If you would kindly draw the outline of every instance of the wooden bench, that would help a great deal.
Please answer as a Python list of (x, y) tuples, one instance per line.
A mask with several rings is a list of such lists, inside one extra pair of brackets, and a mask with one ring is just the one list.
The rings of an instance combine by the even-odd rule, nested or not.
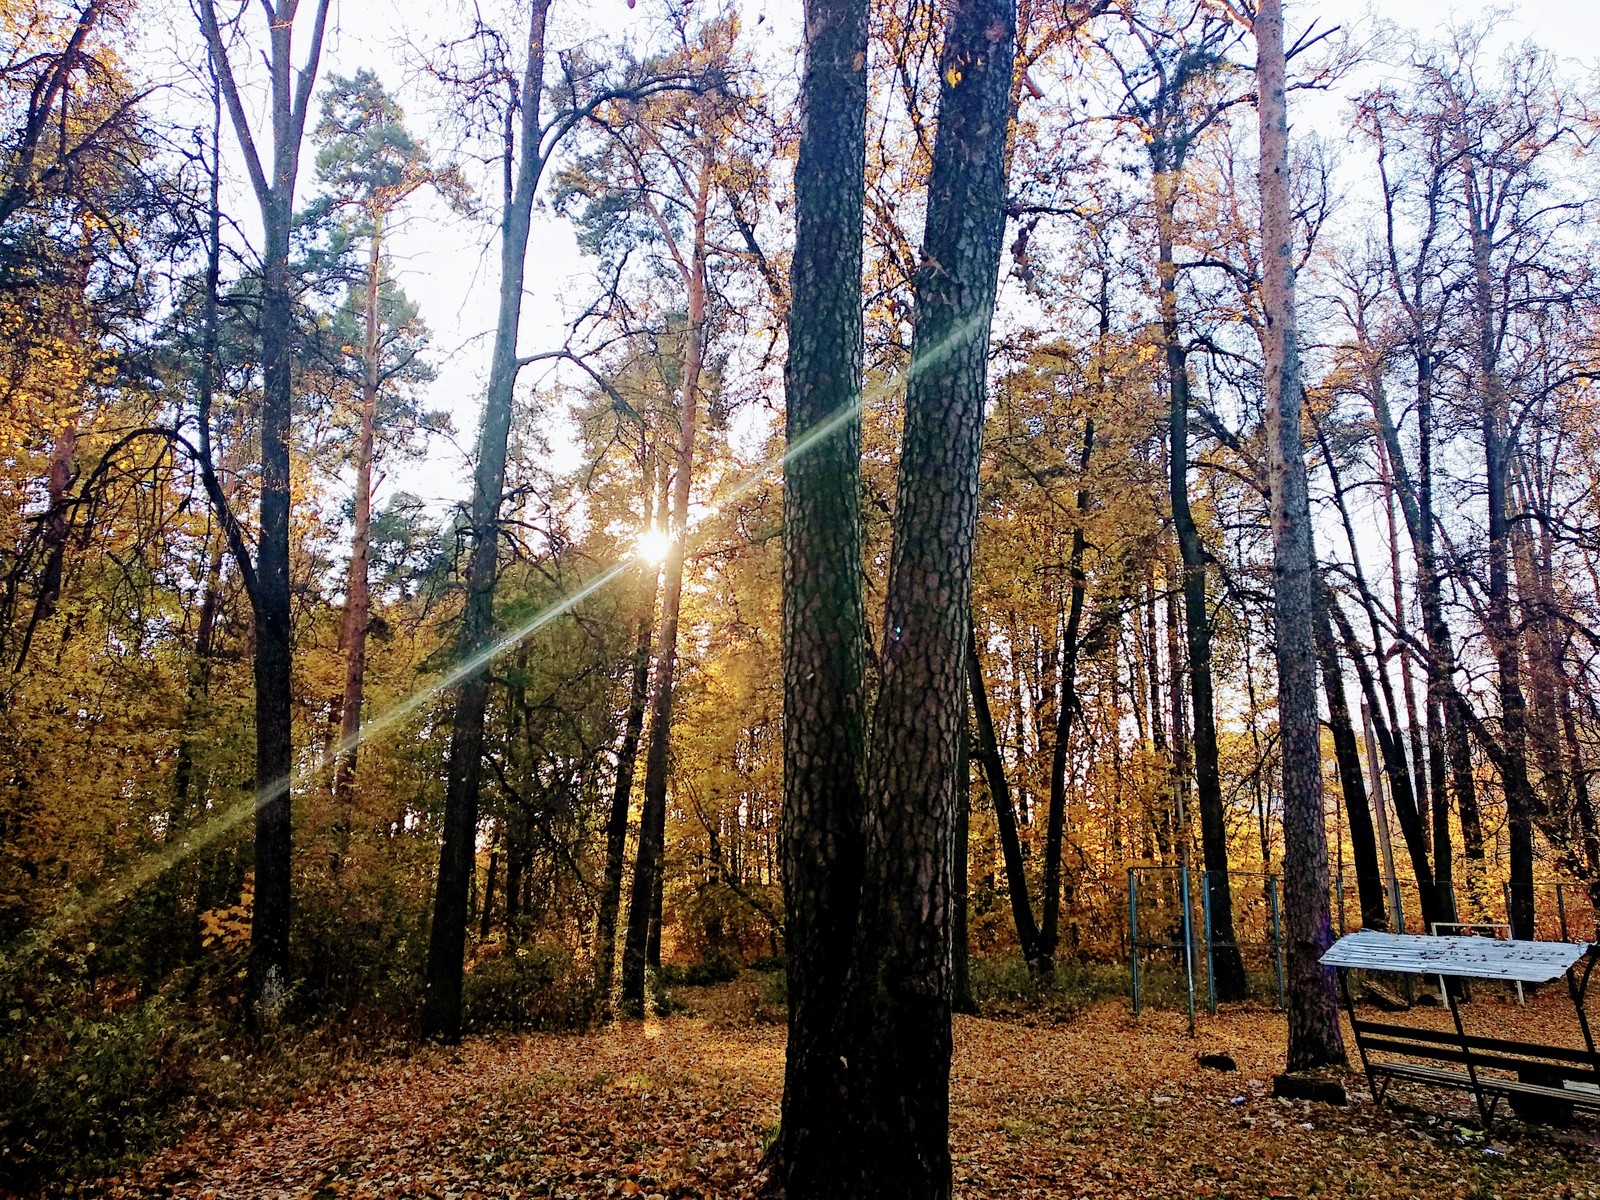
[[(1473, 1095), (1486, 1130), (1503, 1100), (1524, 1120), (1563, 1122), (1578, 1108), (1600, 1111), (1600, 1060), (1582, 1003), (1597, 954), (1591, 947), (1566, 943), (1513, 942), (1471, 937), (1422, 937), (1363, 931), (1339, 940), (1322, 961), (1336, 968), (1355, 1043), (1375, 1101), (1382, 1104), (1395, 1080), (1466, 1091)], [(1584, 1045), (1578, 1048), (1467, 1033), (1451, 978), (1544, 984), (1565, 975)], [(1455, 1028), (1439, 1030), (1361, 1018), (1353, 1002), (1348, 974), (1355, 969), (1438, 976)], [(1574, 969), (1579, 960), (1587, 960), (1580, 979)]]

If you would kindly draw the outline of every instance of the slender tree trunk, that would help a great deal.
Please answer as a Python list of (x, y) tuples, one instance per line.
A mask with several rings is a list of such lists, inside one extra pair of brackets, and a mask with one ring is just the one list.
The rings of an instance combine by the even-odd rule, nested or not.
[(1508, 510), (1511, 445), (1506, 400), (1497, 368), (1497, 348), (1494, 327), (1491, 234), (1485, 225), (1480, 192), (1470, 158), (1465, 160), (1464, 176), (1474, 277), (1473, 294), (1477, 339), (1474, 381), (1480, 408), (1481, 430), (1485, 448), (1488, 580), (1485, 602), (1485, 628), (1495, 661), (1501, 713), (1502, 782), (1506, 800), (1510, 847), (1510, 920), (1513, 938), (1534, 938), (1533, 826), (1539, 806), (1528, 777), (1526, 758), (1526, 703), (1521, 684), (1521, 647), (1512, 612), (1510, 572), (1511, 533)]
[(1409, 779), (1396, 735), (1383, 719), (1379, 705), (1379, 688), (1373, 677), (1373, 671), (1348, 619), (1333, 595), (1328, 593), (1326, 602), (1352, 664), (1356, 669), (1366, 703), (1368, 719), (1373, 728), (1390, 788), (1390, 795), (1418, 886), (1425, 931), (1435, 922), (1446, 920), (1438, 908), (1438, 895), (1420, 814), (1410, 789)]
[[(1435, 814), (1432, 831), (1436, 880), (1450, 909), (1454, 909), (1453, 877), (1448, 819), (1441, 824), (1437, 818), (1442, 806), (1435, 802), (1430, 805), (1431, 781), (1415, 697), (1411, 656), (1401, 644), (1398, 649), (1401, 680), (1400, 690), (1405, 714), (1413, 789), (1421, 812), (1426, 816), (1430, 810)], [(1377, 446), (1380, 473), (1384, 488), (1384, 506), (1390, 570), (1392, 616), (1395, 630), (1404, 630), (1407, 626), (1400, 545), (1395, 514), (1395, 482), (1385, 443), (1380, 439)]]
[(515, 813), (506, 819), (504, 836), (505, 844), (506, 872), (502, 918), (508, 945), (518, 941), (527, 861), (529, 856), (525, 817)]
[(1363, 928), (1388, 929), (1384, 885), (1373, 821), (1330, 617), (1324, 596), (1317, 608), (1316, 649), (1329, 711), (1339, 777), (1350, 833)]
[(1187, 712), (1185, 629), (1182, 616), (1184, 572), (1171, 555), (1170, 548), (1165, 563), (1166, 596), (1163, 614), (1167, 673), (1168, 726), (1171, 737), (1167, 786), (1164, 804), (1167, 812), (1166, 825), (1171, 831), (1168, 845), (1179, 865), (1189, 866), (1192, 853), (1192, 812), (1189, 797), (1192, 768), (1190, 724)]
[(374, 212), (368, 255), (362, 357), (363, 371), (360, 420), (356, 449), (356, 482), (353, 507), (353, 530), (341, 643), (347, 655), (337, 764), (335, 768), (334, 793), (340, 807), (337, 852), (341, 860), (347, 849), (350, 826), (351, 788), (356, 768), (365, 679), (367, 631), (370, 620), (369, 564), (375, 424), (380, 375), (380, 354), (378, 308), (382, 261), (382, 215)]
[(1577, 826), (1572, 784), (1563, 750), (1562, 720), (1559, 712), (1558, 695), (1561, 674), (1560, 651), (1553, 621), (1554, 605), (1546, 602), (1546, 589), (1534, 543), (1528, 527), (1537, 506), (1532, 483), (1525, 468), (1516, 471), (1513, 485), (1518, 509), (1527, 517), (1511, 527), (1512, 558), (1527, 664), (1529, 714), (1528, 737), (1539, 774), (1538, 789), (1543, 828), (1547, 839), (1576, 866), (1586, 869), (1587, 865), (1577, 852), (1572, 835)]
[(670, 545), (663, 565), (659, 622), (649, 723), (643, 806), (622, 963), (621, 998), (625, 1013), (643, 1015), (646, 971), (651, 964), (651, 927), (657, 927), (655, 960), (659, 960), (659, 914), (674, 683), (690, 491), (698, 420), (698, 394), (703, 363), (707, 298), (707, 221), (712, 185), (711, 152), (707, 150), (701, 166), (693, 213), (692, 242), (686, 284), (688, 293), (686, 343), (679, 403), (679, 430), (674, 465)]
[(1279, 721), (1283, 763), (1284, 883), (1289, 1042), (1287, 1067), (1292, 1071), (1345, 1061), (1331, 970), (1319, 962), (1332, 940), (1313, 631), (1316, 627), (1316, 568), (1301, 428), (1302, 388), (1296, 326), (1294, 236), (1289, 190), (1287, 93), (1281, 0), (1260, 0), (1255, 20), (1261, 161), (1263, 304), (1265, 311), (1266, 418), (1274, 557), (1275, 625), (1279, 683)]
[(595, 962), (597, 990), (604, 1003), (609, 1006), (614, 973), (616, 929), (621, 897), (629, 811), (639, 747), (648, 697), (655, 588), (660, 570), (652, 569), (653, 580), (649, 592), (649, 605), (637, 621), (629, 701), (607, 826), (606, 859), (597, 923)]
[(250, 1022), (258, 1029), (275, 1024), (288, 989), (291, 881), (292, 660), (290, 590), (290, 452), (294, 320), (289, 258), (298, 162), (311, 93), (317, 73), (330, 0), (318, 0), (310, 28), (310, 45), (305, 64), (296, 72), (291, 54), (296, 4), (270, 13), (268, 65), (271, 157), (262, 163), (219, 28), (213, 0), (200, 5), (201, 23), (260, 208), (264, 233), (259, 324), (262, 375), (260, 500), (258, 547), (253, 569), (244, 561), (255, 620), (254, 668), (256, 728), (255, 883), (248, 976)]
[(1448, 829), (1449, 792), (1453, 791), (1460, 816), (1465, 854), (1468, 862), (1468, 889), (1475, 904), (1482, 904), (1482, 864), (1484, 853), (1467, 729), (1449, 701), (1456, 662), (1452, 636), (1443, 614), (1442, 571), (1438, 561), (1433, 496), (1434, 389), (1434, 354), (1424, 345), (1415, 354), (1419, 452), (1417, 477), (1413, 485), (1381, 384), (1372, 388), (1372, 400), (1392, 479), (1412, 539), (1417, 561), (1418, 602), (1427, 643), (1426, 702), (1428, 712), (1429, 778), (1436, 843), (1441, 825)]
[(1042, 970), (1040, 938), (1029, 895), (1016, 817), (994, 726), (983, 676), (975, 625), (969, 627), (967, 646), (967, 671), (972, 709), (978, 737), (978, 755), (993, 803), (1008, 885), (1008, 893), (1021, 951), (1031, 971)]
[(841, 1152), (847, 1133), (842, 1045), (848, 1011), (838, 1002), (845, 990), (856, 923), (863, 858), (865, 624), (860, 516), (860, 397), (863, 345), (861, 293), (865, 173), (867, 0), (806, 0), (799, 148), (795, 169), (795, 232), (788, 325), (783, 601), (784, 791), (780, 821), (787, 957), (788, 1036), (780, 1134), (771, 1154), (768, 1195), (806, 1198), (848, 1194), (852, 1165)]
[[(213, 90), (213, 104), (205, 281), (201, 312), (201, 349), (196, 375), (198, 436), (201, 451), (208, 465), (213, 458), (210, 429), (220, 337), (219, 296), (221, 250), (220, 171), (220, 144), (222, 101), (220, 86)], [(174, 784), (174, 810), (181, 820), (188, 819), (194, 762), (195, 723), (208, 698), (215, 625), (221, 602), (221, 571), (226, 538), (219, 530), (209, 551), (193, 661), (188, 683), (183, 737), (179, 744)], [(195, 921), (196, 945), (200, 942)], [(197, 899), (196, 918), (201, 910)]]
[(1437, 530), (1433, 499), (1434, 485), (1433, 454), (1434, 439), (1433, 355), (1419, 351), (1417, 400), (1419, 441), (1418, 506), (1418, 555), (1419, 599), (1430, 648), (1428, 680), (1429, 703), (1437, 710), (1443, 757), (1440, 763), (1432, 766), (1436, 795), (1441, 792), (1443, 760), (1447, 760), (1468, 864), (1469, 892), (1476, 873), (1480, 887), (1485, 852), (1467, 729), (1448, 698), (1453, 688), (1456, 659), (1452, 635), (1443, 610), (1443, 572), (1436, 549)]
[(951, 0), (940, 64), (940, 108), (930, 175), (922, 264), (916, 279), (916, 316), (897, 489), (897, 508), (885, 613), (881, 688), (873, 714), (868, 783), (867, 853), (851, 995), (855, 1035), (849, 1043), (849, 1116), (859, 1166), (856, 1183), (841, 1193), (858, 1200), (911, 1196), (942, 1200), (950, 1196), (949, 1079), (951, 1044), (951, 865), (962, 704), (989, 340), (1005, 221), (1005, 151), (1015, 50), (1015, 8), (1010, 0)]
[[(1333, 610), (1359, 673), (1383, 751), (1384, 770), (1390, 781), (1390, 793), (1417, 871), (1419, 887), (1428, 879), (1422, 900), (1425, 928), (1430, 929), (1435, 922), (1453, 922), (1457, 916), (1449, 872), (1440, 881), (1428, 823), (1429, 813), (1412, 789), (1413, 774), (1408, 766), (1403, 728), (1384, 651), (1383, 623), (1363, 569), (1355, 527), (1345, 498), (1346, 492), (1324, 438), (1324, 457), (1328, 465), (1336, 502), (1350, 548), (1352, 569), (1372, 640), (1374, 670), (1370, 670), (1331, 592), (1325, 594), (1328, 606)], [(1450, 842), (1447, 829), (1442, 843), (1448, 854)]]
[[(1047, 971), (1053, 970), (1058, 944), (1059, 915), (1062, 899), (1062, 866), (1066, 811), (1066, 781), (1071, 723), (1081, 710), (1076, 681), (1080, 635), (1086, 595), (1086, 580), (1083, 563), (1087, 546), (1086, 521), (1090, 498), (1087, 487), (1080, 484), (1075, 503), (1078, 519), (1073, 534), (1068, 563), (1070, 596), (1063, 634), (1060, 692), (1053, 740), (1044, 865), (1044, 902), (1039, 947), (1040, 966)], [(1091, 416), (1085, 422), (1079, 465), (1080, 478), (1086, 477), (1094, 441), (1094, 422)], [(1110, 311), (1102, 288), (1101, 321), (1101, 347), (1103, 351)]]
[[(661, 966), (661, 950), (664, 885), (664, 859), (658, 856), (646, 942), (646, 966), (648, 971), (659, 973)], [(662, 810), (664, 815), (664, 804)]]
[(492, 841), (482, 897), (479, 907), (479, 940), (487, 940), (490, 930), (492, 904), (501, 858), (499, 838)]
[(1188, 431), (1189, 385), (1186, 354), (1179, 331), (1173, 244), (1177, 173), (1171, 168), (1158, 170), (1155, 177), (1158, 236), (1158, 269), (1164, 350), (1169, 386), (1169, 427), (1170, 501), (1183, 567), (1182, 578), (1193, 729), (1194, 774), (1201, 819), (1201, 839), (1209, 899), (1209, 930), (1218, 999), (1226, 1001), (1243, 1000), (1246, 989), (1244, 966), (1235, 938), (1228, 866), (1226, 813), (1221, 788), (1212, 673), (1212, 641), (1206, 577), (1206, 555), (1191, 510), (1188, 492)]
[(478, 444), (470, 513), (471, 542), (465, 578), (465, 606), (457, 638), (457, 659), (477, 666), (457, 687), (447, 772), (444, 823), (427, 966), (427, 988), (422, 1017), (423, 1037), (450, 1043), (460, 1040), (461, 1000), (469, 895), (473, 876), (489, 679), (483, 659), (493, 643), (494, 594), (498, 576), (499, 517), (503, 498), (507, 452), (517, 372), (517, 342), (533, 201), (544, 165), (539, 139), (544, 67), (544, 33), (551, 0), (531, 0), (527, 58), (520, 90), (521, 114), (514, 188), (502, 219), (499, 304), (490, 373)]
[(215, 543), (208, 553), (207, 566), (198, 616), (193, 658), (188, 676), (183, 734), (178, 747), (174, 778), (174, 816), (180, 821), (186, 821), (190, 814), (196, 734), (196, 724), (208, 701), (217, 616), (221, 605), (221, 575), (222, 547)]

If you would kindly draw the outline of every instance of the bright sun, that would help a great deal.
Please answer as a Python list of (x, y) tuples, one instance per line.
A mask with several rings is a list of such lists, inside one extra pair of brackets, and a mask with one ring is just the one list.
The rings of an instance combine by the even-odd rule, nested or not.
[(666, 532), (658, 528), (652, 528), (640, 534), (637, 540), (635, 552), (639, 558), (651, 565), (658, 565), (665, 560), (673, 540)]

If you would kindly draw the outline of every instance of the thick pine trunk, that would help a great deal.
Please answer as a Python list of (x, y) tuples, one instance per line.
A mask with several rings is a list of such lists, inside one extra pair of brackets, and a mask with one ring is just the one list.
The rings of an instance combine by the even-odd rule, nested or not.
[(802, 1198), (848, 1195), (849, 1163), (840, 1152), (845, 1136), (842, 1004), (856, 922), (862, 864), (865, 635), (860, 522), (860, 399), (863, 329), (861, 297), (868, 5), (866, 0), (806, 0), (800, 139), (795, 170), (795, 231), (788, 333), (783, 595), (784, 795), (780, 820), (787, 959), (788, 1035), (780, 1133), (770, 1156), (769, 1195)]
[(517, 371), (517, 341), (533, 201), (544, 165), (539, 142), (539, 118), (544, 68), (544, 31), (551, 0), (532, 0), (528, 55), (521, 87), (521, 121), (515, 183), (510, 204), (502, 219), (499, 303), (490, 374), (480, 432), (470, 512), (471, 544), (464, 583), (465, 605), (457, 637), (457, 660), (477, 666), (457, 688), (447, 771), (444, 822), (428, 958), (421, 1034), (427, 1039), (458, 1042), (461, 1030), (461, 998), (470, 890), (473, 877), (489, 679), (484, 659), (493, 640), (495, 588), (498, 576), (499, 521)]
[(1302, 387), (1296, 328), (1293, 228), (1289, 193), (1288, 122), (1281, 0), (1260, 0), (1255, 20), (1261, 161), (1262, 239), (1266, 414), (1274, 558), (1275, 625), (1279, 683), (1278, 708), (1283, 767), (1284, 877), (1289, 1071), (1345, 1062), (1332, 974), (1319, 960), (1332, 940), (1314, 644), (1317, 581), (1301, 427)]
[(940, 66), (940, 107), (930, 178), (922, 264), (916, 279), (916, 317), (897, 490), (897, 509), (884, 621), (881, 690), (874, 710), (868, 781), (867, 853), (852, 988), (854, 1034), (847, 1048), (849, 1113), (858, 1166), (856, 1183), (841, 1193), (858, 1200), (914, 1195), (938, 1200), (950, 1196), (949, 1097), (951, 1018), (952, 843), (972, 567), (989, 339), (1005, 220), (1005, 152), (1015, 45), (1015, 9), (1010, 0), (952, 0)]
[(968, 889), (971, 785), (970, 770), (970, 724), (963, 716), (956, 772), (956, 814), (952, 858), (952, 1009), (956, 1013), (975, 1014), (978, 1010), (971, 979), (968, 913), (969, 893)]

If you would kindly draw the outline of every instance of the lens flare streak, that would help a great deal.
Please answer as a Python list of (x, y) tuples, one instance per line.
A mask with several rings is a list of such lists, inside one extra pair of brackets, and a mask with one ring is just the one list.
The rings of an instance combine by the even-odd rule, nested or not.
[[(617, 580), (641, 561), (659, 563), (677, 539), (693, 544), (694, 528), (677, 534), (653, 529), (641, 539), (635, 550), (521, 624), (461, 660), (446, 673), (362, 724), (354, 735), (340, 740), (315, 768), (302, 772), (302, 778), (314, 778), (343, 755), (384, 735), (444, 693)], [(258, 809), (288, 792), (292, 781), (288, 776), (221, 810), (173, 843), (135, 863), (112, 882), (91, 892), (78, 891), (63, 904), (51, 919), (23, 935), (7, 956), (11, 968), (22, 966), (31, 951), (38, 952), (67, 934), (74, 927), (149, 884), (188, 855), (220, 840)], [(857, 419), (866, 405), (892, 392), (900, 377), (891, 374), (789, 442), (784, 452), (761, 464), (723, 496), (719, 508), (747, 494)], [(969, 322), (952, 329), (940, 344), (921, 354), (915, 366), (924, 371), (972, 335), (984, 333), (988, 323)]]

